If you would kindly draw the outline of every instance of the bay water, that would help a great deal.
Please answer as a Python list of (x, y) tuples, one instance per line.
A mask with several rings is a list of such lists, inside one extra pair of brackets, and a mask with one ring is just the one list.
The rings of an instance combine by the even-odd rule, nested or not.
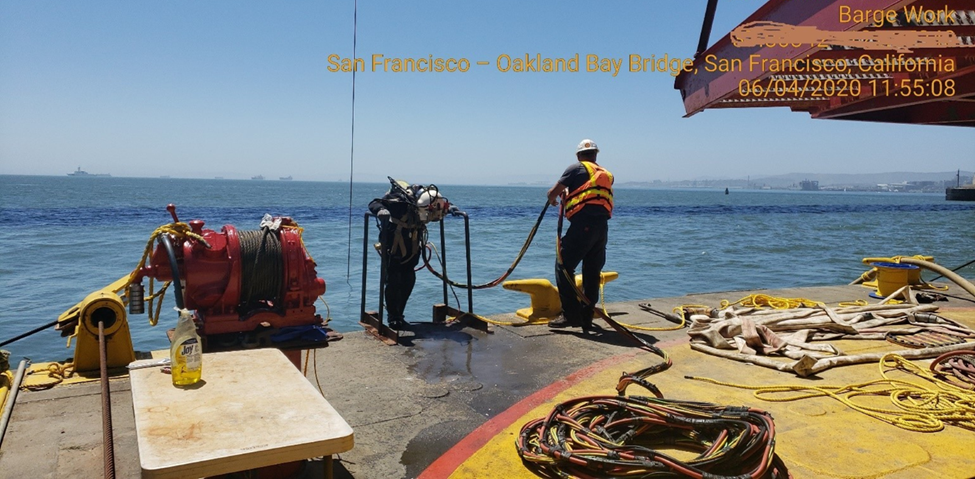
[[(304, 241), (328, 287), (318, 312), (330, 318), (330, 327), (340, 332), (362, 330), (358, 324), (362, 275), (364, 229), (374, 243), (378, 230), (374, 220), (363, 217), (369, 200), (381, 196), (390, 185), (266, 180), (22, 176), (0, 175), (0, 342), (49, 322), (89, 294), (130, 273), (139, 261), (154, 228), (173, 221), (165, 207), (174, 203), (181, 221), (204, 220), (207, 228), (217, 230), (227, 223), (241, 230), (257, 230), (264, 214), (292, 217), (304, 230)], [(617, 187), (616, 208), (610, 226), (606, 271), (618, 271), (620, 278), (606, 287), (606, 301), (640, 300), (702, 292), (728, 291), (727, 300), (738, 300), (749, 289), (847, 284), (866, 270), (863, 257), (927, 254), (949, 269), (975, 259), (975, 203), (947, 202), (942, 194), (824, 192), (687, 189), (644, 189)], [(443, 195), (469, 215), (473, 283), (487, 283), (502, 275), (517, 255), (545, 203), (546, 186), (468, 186), (438, 185)], [(532, 246), (509, 279), (544, 278), (554, 281), (557, 209), (549, 207)], [(61, 360), (74, 354), (53, 327), (3, 347), (12, 352), (12, 363), (26, 356), (35, 361)], [(135, 349), (144, 351), (169, 348), (165, 331), (175, 326), (177, 318), (170, 290), (158, 326), (151, 327), (143, 314), (128, 317)], [(407, 321), (430, 322), (433, 304), (443, 302), (442, 282), (422, 269), (406, 312)], [(474, 312), (484, 315), (510, 311), (529, 306), (528, 296), (497, 287), (473, 292)], [(452, 280), (465, 282), (464, 220), (448, 216), (444, 224), (448, 271)], [(367, 310), (378, 307), (378, 254), (368, 246)], [(467, 291), (458, 288), (449, 294), (450, 305), (467, 310)], [(431, 225), (429, 239), (440, 248), (440, 226)], [(961, 271), (962, 276), (973, 277), (972, 268)]]

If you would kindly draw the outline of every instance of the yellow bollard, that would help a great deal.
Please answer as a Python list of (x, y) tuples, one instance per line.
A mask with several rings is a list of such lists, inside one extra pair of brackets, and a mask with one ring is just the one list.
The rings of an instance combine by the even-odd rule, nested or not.
[(557, 290), (548, 279), (526, 279), (506, 281), (502, 285), (504, 289), (522, 292), (529, 294), (531, 298), (531, 307), (516, 310), (516, 315), (532, 322), (555, 319), (561, 312), (561, 303)]
[[(532, 322), (555, 319), (561, 312), (561, 303), (557, 288), (547, 279), (525, 279), (507, 281), (502, 284), (504, 289), (522, 292), (529, 294), (531, 298), (531, 307), (517, 310), (516, 315)], [(617, 272), (601, 272), (600, 279), (602, 285), (617, 279), (619, 275)], [(575, 279), (576, 285), (581, 288), (582, 279), (581, 274), (576, 274)]]
[(83, 300), (60, 316), (57, 321), (62, 324), (74, 324), (75, 328), (71, 338), (77, 338), (74, 360), (75, 370), (79, 372), (98, 371), (100, 366), (99, 335), (98, 323), (102, 321), (107, 343), (107, 365), (108, 369), (126, 366), (135, 359), (130, 333), (126, 317), (125, 307), (121, 299), (113, 290), (107, 288), (90, 294)]

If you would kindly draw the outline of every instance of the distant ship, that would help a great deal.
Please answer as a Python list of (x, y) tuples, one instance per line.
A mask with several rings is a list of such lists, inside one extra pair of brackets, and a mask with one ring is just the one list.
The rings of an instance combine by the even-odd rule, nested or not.
[(953, 201), (975, 201), (975, 175), (973, 175), (972, 183), (963, 185), (961, 181), (960, 169), (956, 177), (956, 186), (946, 188), (946, 200)]
[(262, 176), (264, 175), (258, 175), (250, 177), (252, 178), (250, 179), (254, 180), (262, 180), (266, 179)]
[(110, 174), (91, 174), (85, 171), (78, 167), (76, 171), (71, 173), (67, 174), (68, 176), (81, 177), (110, 177)]
[(291, 181), (293, 180), (292, 176), (288, 175), (290, 176), (284, 177), (279, 177), (279, 180), (286, 181)]

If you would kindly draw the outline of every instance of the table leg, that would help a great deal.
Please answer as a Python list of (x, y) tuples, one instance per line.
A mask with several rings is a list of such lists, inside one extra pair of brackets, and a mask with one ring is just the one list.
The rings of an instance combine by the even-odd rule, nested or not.
[(325, 479), (333, 479), (333, 459), (332, 455), (327, 455), (324, 459), (324, 475)]

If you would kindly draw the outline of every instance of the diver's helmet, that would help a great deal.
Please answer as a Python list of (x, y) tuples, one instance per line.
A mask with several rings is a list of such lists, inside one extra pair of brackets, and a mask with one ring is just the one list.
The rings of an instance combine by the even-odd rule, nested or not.
[(436, 190), (427, 189), (422, 192), (417, 200), (417, 205), (420, 218), (424, 223), (439, 221), (445, 217), (449, 207), (449, 202)]

